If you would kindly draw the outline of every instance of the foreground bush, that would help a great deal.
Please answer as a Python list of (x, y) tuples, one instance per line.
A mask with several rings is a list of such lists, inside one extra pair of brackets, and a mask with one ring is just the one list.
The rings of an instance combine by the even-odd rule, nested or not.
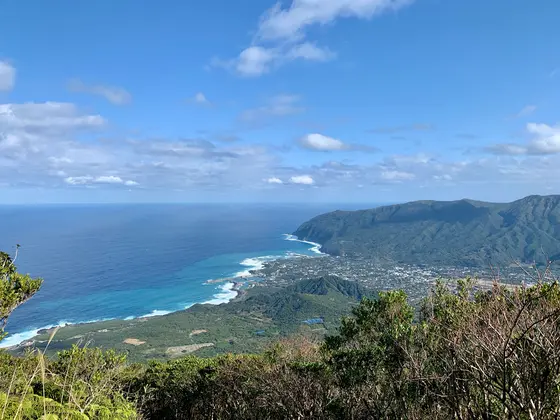
[(197, 418), (227, 419), (290, 418), (324, 418), (333, 389), (322, 367), (314, 368), (319, 359), (318, 346), (303, 340), (296, 343), (292, 341), (280, 343), (264, 355), (232, 355), (220, 356), (210, 359), (202, 359), (192, 356), (169, 362), (153, 362), (131, 375), (130, 390), (133, 396), (140, 396), (139, 409), (148, 418), (192, 419)]

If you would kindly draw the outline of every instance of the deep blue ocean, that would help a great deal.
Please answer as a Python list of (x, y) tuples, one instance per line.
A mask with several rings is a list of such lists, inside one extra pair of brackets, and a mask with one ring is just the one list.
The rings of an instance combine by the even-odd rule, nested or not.
[[(285, 239), (302, 223), (315, 215), (344, 207), (332, 205), (152, 205), (86, 205), (0, 206), (0, 250), (13, 254), (16, 243), (21, 245), (16, 264), (19, 270), (44, 279), (44, 284), (37, 295), (16, 310), (10, 318), (6, 329), (10, 334), (0, 345), (6, 346), (15, 344), (34, 335), (37, 329), (57, 325), (115, 318), (119, 319), (162, 314), (183, 309), (195, 303), (223, 304), (235, 296), (230, 283), (206, 284), (207, 280), (246, 274), (248, 269), (259, 267), (264, 261), (279, 258), (288, 258), (296, 254), (317, 255), (317, 248), (310, 244)], [(356, 209), (364, 206), (345, 206), (344, 209)]]

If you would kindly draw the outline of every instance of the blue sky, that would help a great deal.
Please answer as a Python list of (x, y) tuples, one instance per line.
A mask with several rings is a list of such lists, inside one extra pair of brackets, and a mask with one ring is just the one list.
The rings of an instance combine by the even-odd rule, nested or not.
[(469, 0), (290, 0), (279, 3), (263, 0), (201, 2), (134, 0), (83, 2), (57, 0), (43, 6), (29, 0), (2, 0), (0, 20), (0, 203), (80, 202), (255, 201), (264, 202), (395, 202), (419, 199), (459, 199), (465, 197), (495, 201), (512, 200), (528, 194), (558, 194), (560, 185), (560, 24), (560, 3), (555, 0)]

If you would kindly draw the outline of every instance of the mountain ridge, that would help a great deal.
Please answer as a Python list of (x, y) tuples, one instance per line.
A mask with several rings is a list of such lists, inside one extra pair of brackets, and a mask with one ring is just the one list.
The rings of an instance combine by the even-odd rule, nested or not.
[(341, 255), (367, 257), (381, 261), (477, 266), (492, 264), (510, 264), (515, 261), (545, 263), (550, 259), (556, 260), (560, 258), (560, 195), (545, 196), (531, 195), (509, 203), (490, 203), (467, 199), (447, 201), (422, 200), (356, 211), (335, 211), (317, 216), (302, 224), (293, 234), (301, 239), (320, 243), (324, 252), (334, 255)]

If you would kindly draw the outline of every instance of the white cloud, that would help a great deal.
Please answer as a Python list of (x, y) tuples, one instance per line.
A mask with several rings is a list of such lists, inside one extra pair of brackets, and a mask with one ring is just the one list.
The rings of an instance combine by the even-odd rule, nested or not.
[(310, 185), (314, 184), (314, 180), (311, 176), (307, 175), (296, 175), (298, 176), (293, 176), (290, 178), (290, 182), (294, 184)]
[(258, 28), (257, 39), (264, 40), (299, 40), (305, 38), (307, 29), (314, 25), (323, 25), (331, 23), (338, 18), (347, 18), (352, 17), (364, 19), (368, 19), (387, 11), (395, 11), (413, 2), (411, 0), (293, 0), (289, 7), (283, 9), (279, 2), (262, 15)]
[(96, 183), (117, 184), (123, 184), (124, 182), (121, 177), (110, 175), (112, 176), (100, 176), (94, 179)]
[(534, 154), (553, 154), (560, 153), (560, 124), (555, 126), (551, 126), (544, 124), (529, 123), (527, 126), (527, 131), (536, 137), (529, 143), (528, 152)]
[(214, 60), (214, 65), (232, 69), (240, 75), (248, 77), (255, 77), (267, 73), (276, 68), (288, 62), (300, 59), (311, 61), (324, 62), (334, 58), (336, 55), (327, 48), (322, 48), (311, 42), (303, 42), (305, 43), (294, 45), (285, 45), (272, 47), (256, 46), (251, 46), (242, 51), (237, 58), (227, 61)]
[(10, 129), (34, 130), (43, 128), (52, 130), (61, 129), (72, 129), (98, 127), (103, 126), (106, 122), (100, 115), (90, 115), (82, 114), (75, 105), (70, 103), (50, 102), (43, 103), (7, 104), (0, 104), (0, 128), (5, 130)]
[(296, 95), (282, 94), (271, 97), (265, 105), (256, 108), (248, 109), (242, 112), (239, 117), (239, 120), (246, 123), (261, 123), (272, 117), (279, 117), (302, 113), (306, 109), (299, 105), (300, 97)]
[(92, 177), (88, 176), (79, 176), (75, 177), (68, 177), (64, 180), (67, 184), (74, 185), (84, 185), (90, 183), (93, 179)]
[(287, 50), (284, 54), (287, 60), (303, 59), (305, 60), (322, 62), (331, 60), (335, 57), (335, 53), (331, 52), (328, 48), (323, 47), (319, 47), (311, 42), (307, 42), (300, 44), (296, 45)]
[(258, 76), (270, 71), (270, 68), (273, 62), (278, 59), (278, 54), (274, 50), (256, 46), (254, 46), (246, 49), (241, 52), (237, 60), (233, 61), (236, 71), (241, 74), (247, 76)]
[(275, 177), (271, 177), (266, 180), (267, 183), (272, 184), (283, 184), (283, 181), (280, 179)]
[[(514, 197), (521, 194), (542, 193), (549, 184), (560, 189), (560, 181), (556, 181), (556, 174), (560, 165), (560, 157), (538, 156), (506, 157), (502, 156), (488, 157), (480, 159), (466, 159), (458, 161), (440, 158), (416, 155), (402, 155), (387, 157), (367, 165), (361, 165), (332, 161), (318, 166), (293, 168), (293, 176), (304, 171), (313, 179), (315, 184), (327, 194), (331, 191), (335, 192), (334, 197), (357, 195), (357, 186), (362, 185), (372, 191), (384, 190), (392, 193), (400, 192), (409, 198), (421, 199), (426, 197), (447, 199), (458, 196), (497, 200), (510, 192), (509, 200), (513, 189)], [(417, 195), (418, 191), (422, 186), (425, 192)], [(286, 176), (281, 172), (277, 172), (280, 176)]]
[(453, 177), (451, 175), (447, 174), (444, 174), (440, 175), (434, 175), (433, 178), (434, 180), (439, 181), (452, 181), (453, 179)]
[(560, 154), (560, 124), (553, 126), (540, 123), (529, 123), (526, 127), (527, 132), (533, 137), (527, 145), (521, 145), (508, 143), (502, 144), (498, 144), (488, 147), (487, 150), (498, 155), (547, 155)]
[[(264, 146), (221, 142), (216, 144), (204, 139), (131, 138), (114, 138), (107, 130), (111, 128), (103, 117), (84, 113), (73, 104), (49, 102), (24, 104), (0, 104), (0, 179), (7, 185), (18, 187), (40, 186), (45, 188), (59, 186), (63, 184), (81, 187), (96, 185), (100, 188), (141, 185), (147, 189), (157, 189), (166, 191), (196, 188), (198, 192), (213, 189), (218, 190), (254, 186), (256, 179), (265, 179), (274, 166), (278, 164), (277, 158), (269, 153)], [(283, 113), (281, 106), (273, 112)]]
[(303, 147), (307, 149), (318, 151), (334, 151), (347, 149), (348, 147), (345, 143), (337, 139), (320, 134), (315, 133), (313, 134), (309, 134), (303, 137), (299, 140), (299, 144)]
[(560, 125), (552, 126), (546, 124), (540, 123), (528, 123), (526, 127), (528, 132), (532, 134), (538, 135), (540, 137), (550, 136), (555, 135), (560, 133)]
[[(258, 144), (211, 142), (205, 139), (115, 138), (104, 130), (111, 127), (102, 116), (83, 112), (73, 104), (49, 102), (40, 104), (0, 104), (0, 178), (4, 186), (16, 188), (40, 187), (46, 190), (66, 185), (72, 190), (93, 187), (102, 194), (104, 190), (136, 189), (156, 196), (159, 192), (190, 191), (208, 197), (214, 194), (228, 194), (232, 197), (256, 197), (252, 193), (273, 194), (275, 199), (309, 199), (308, 195), (297, 196), (300, 186), (304, 191), (321, 190), (321, 197), (334, 198), (357, 191), (360, 184), (366, 192), (399, 191), (409, 195), (422, 186), (426, 195), (432, 197), (442, 194), (476, 197), (482, 187), (489, 191), (542, 191), (551, 186), (560, 188), (560, 182), (555, 181), (560, 165), (560, 153), (556, 148), (560, 125), (530, 124), (527, 129), (530, 139), (515, 156), (495, 155), (477, 159), (467, 156), (458, 161), (424, 154), (391, 156), (359, 161), (345, 160), (313, 165), (305, 162), (294, 164), (286, 153), (274, 153), (273, 149)], [(267, 104), (265, 115), (284, 115), (293, 112), (288, 106), (299, 108), (292, 95), (280, 95)], [(311, 137), (311, 144), (320, 148), (337, 150), (338, 142), (325, 141), (324, 137)], [(283, 183), (294, 188), (280, 188)], [(356, 146), (346, 143), (352, 151)]]
[(233, 60), (225, 61), (215, 60), (213, 64), (235, 69), (239, 74), (246, 76), (259, 76), (269, 72), (274, 68), (297, 59), (312, 61), (326, 61), (335, 57), (334, 53), (327, 48), (318, 46), (313, 42), (306, 40), (308, 29), (313, 26), (329, 24), (340, 18), (350, 18), (369, 19), (384, 12), (395, 11), (413, 2), (413, 0), (292, 0), (291, 4), (285, 8), (278, 2), (261, 16), (256, 35), (251, 46), (245, 49)]
[(5, 61), (0, 61), (0, 91), (8, 91), (12, 90), (15, 84), (16, 73), (16, 69), (12, 65)]
[(94, 177), (88, 175), (86, 176), (82, 176), (66, 177), (64, 180), (67, 184), (72, 185), (105, 184), (120, 185), (133, 186), (138, 185), (138, 183), (134, 181), (130, 180), (124, 181), (121, 177), (112, 175), (105, 175)]
[(68, 89), (73, 92), (86, 93), (103, 97), (108, 101), (116, 105), (124, 105), (130, 103), (132, 100), (132, 95), (123, 88), (119, 87), (103, 85), (88, 85), (78, 79), (73, 79), (68, 84)]
[(45, 103), (0, 104), (0, 170), (8, 165), (6, 161), (23, 163), (17, 171), (21, 172), (32, 171), (34, 167), (43, 164), (53, 169), (60, 170), (72, 162), (101, 162), (106, 159), (99, 151), (79, 145), (71, 146), (73, 136), (78, 135), (83, 132), (102, 129), (107, 122), (101, 116), (83, 113), (73, 104), (67, 103), (47, 102)]
[(412, 173), (393, 170), (389, 170), (387, 171), (383, 171), (381, 174), (381, 178), (385, 180), (394, 181), (398, 181), (411, 180), (415, 179), (415, 175)]

